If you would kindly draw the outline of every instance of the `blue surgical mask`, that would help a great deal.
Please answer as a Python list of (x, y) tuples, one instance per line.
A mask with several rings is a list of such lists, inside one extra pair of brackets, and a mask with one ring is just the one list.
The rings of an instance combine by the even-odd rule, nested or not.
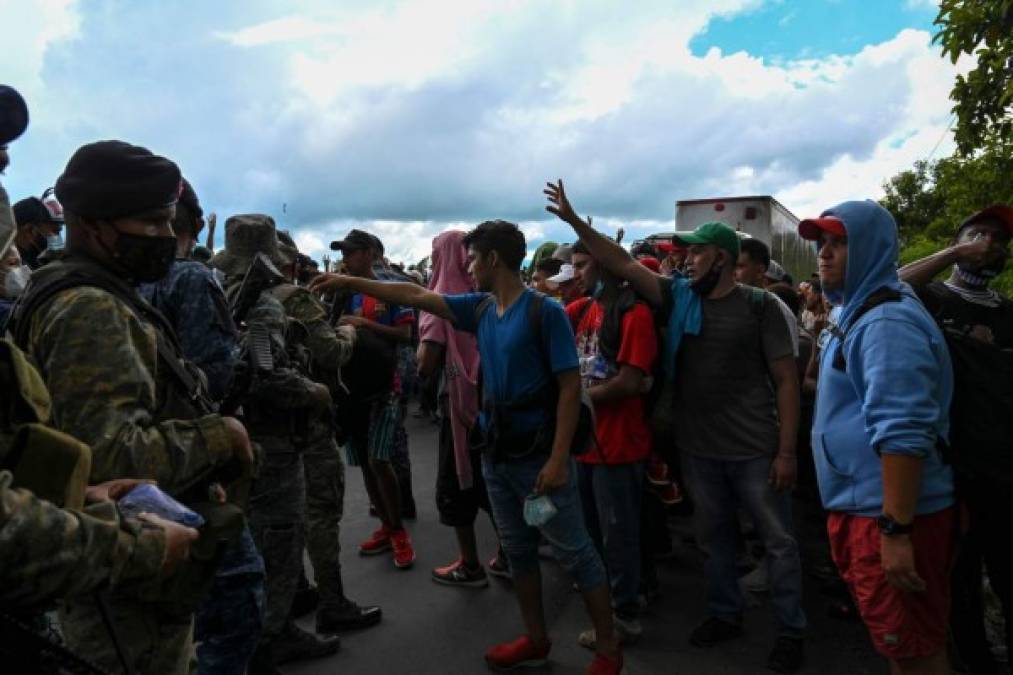
[(52, 251), (62, 251), (64, 248), (64, 242), (61, 234), (57, 233), (46, 236), (46, 249)]

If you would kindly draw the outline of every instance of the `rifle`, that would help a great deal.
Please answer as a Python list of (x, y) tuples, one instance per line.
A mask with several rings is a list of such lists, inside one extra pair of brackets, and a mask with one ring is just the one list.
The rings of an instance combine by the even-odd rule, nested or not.
[(285, 278), (265, 254), (258, 252), (254, 256), (237, 292), (230, 302), (230, 306), (236, 325), (242, 325), (248, 313), (256, 304), (262, 292), (284, 282)]

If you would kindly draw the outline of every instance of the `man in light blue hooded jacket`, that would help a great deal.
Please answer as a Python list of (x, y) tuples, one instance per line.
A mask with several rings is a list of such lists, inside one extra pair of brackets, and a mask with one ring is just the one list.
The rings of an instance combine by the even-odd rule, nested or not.
[(949, 597), (948, 575), (954, 552), (956, 523), (952, 472), (940, 454), (948, 435), (948, 415), (953, 389), (951, 364), (943, 336), (911, 288), (899, 280), (896, 269), (898, 246), (896, 225), (890, 213), (873, 201), (850, 201), (826, 210), (819, 218), (801, 221), (799, 235), (819, 243), (819, 271), (825, 295), (835, 305), (829, 326), (820, 337), (819, 376), (812, 442), (822, 502), (829, 512), (828, 527), (833, 557), (854, 598), (878, 652), (890, 660), (892, 673), (949, 673), (945, 647)]

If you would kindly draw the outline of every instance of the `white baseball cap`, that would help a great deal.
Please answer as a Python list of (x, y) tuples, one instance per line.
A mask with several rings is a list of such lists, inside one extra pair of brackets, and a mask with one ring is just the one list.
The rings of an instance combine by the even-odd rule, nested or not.
[(560, 268), (559, 273), (547, 279), (546, 282), (554, 286), (558, 286), (575, 278), (575, 270), (573, 265), (564, 263)]

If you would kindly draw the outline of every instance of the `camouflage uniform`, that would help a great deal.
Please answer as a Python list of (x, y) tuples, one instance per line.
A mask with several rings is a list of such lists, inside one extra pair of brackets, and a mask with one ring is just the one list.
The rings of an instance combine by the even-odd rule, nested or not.
[(27, 608), (40, 606), (59, 598), (78, 596), (109, 586), (151, 579), (159, 575), (165, 551), (165, 536), (160, 530), (143, 528), (135, 521), (120, 520), (110, 503), (99, 504), (82, 512), (62, 509), (35, 497), (28, 490), (11, 488), (11, 474), (3, 470), (0, 474), (0, 557), (0, 601), (8, 608)]
[[(28, 321), (27, 351), (38, 367), (52, 397), (54, 426), (92, 446), (92, 484), (118, 478), (132, 477), (156, 479), (163, 490), (177, 494), (206, 477), (217, 466), (225, 463), (234, 455), (225, 425), (220, 415), (197, 415), (191, 402), (158, 363), (156, 326), (139, 316), (123, 299), (95, 286), (77, 286), (60, 291), (22, 321)], [(115, 593), (110, 599), (110, 611), (132, 668), (143, 673), (186, 673), (189, 669), (192, 649), (191, 622), (131, 594)], [(81, 600), (66, 604), (60, 620), (69, 644), (109, 671), (120, 669), (115, 652), (95, 603)], [(50, 264), (32, 276), (32, 284), (62, 273), (67, 260)]]
[(280, 633), (288, 619), (301, 570), (304, 539), (303, 524), (305, 516), (306, 488), (302, 455), (299, 451), (308, 434), (308, 421), (313, 415), (312, 411), (320, 406), (319, 389), (316, 384), (287, 365), (286, 348), (287, 317), (281, 303), (268, 292), (263, 292), (246, 319), (247, 327), (260, 322), (269, 330), (276, 367), (267, 377), (254, 383), (243, 403), (251, 438), (263, 447), (265, 459), (250, 495), (250, 523), (254, 538), (263, 557), (267, 575), (267, 600), (264, 624), (264, 639), (269, 640)]
[[(335, 440), (332, 419), (328, 416), (314, 416), (310, 421), (303, 457), (307, 490), (306, 519), (307, 548), (321, 596), (321, 608), (341, 606), (345, 599), (341, 580), (339, 536), (345, 489), (345, 467)], [(332, 387), (336, 386), (339, 369), (350, 359), (354, 343), (354, 329), (334, 329), (329, 325), (325, 307), (305, 289), (286, 284), (274, 288), (271, 293), (283, 303), (286, 314), (305, 328), (307, 335), (304, 342), (311, 358), (310, 368), (317, 380)]]
[[(195, 637), (197, 641), (198, 675), (242, 675), (261, 637), (265, 599), (265, 576), (264, 563), (249, 529), (245, 527), (239, 540), (227, 550), (217, 571), (214, 583), (195, 615)], [(216, 402), (225, 399), (231, 385), (239, 350), (237, 332), (222, 289), (212, 271), (207, 266), (191, 260), (176, 259), (165, 278), (157, 282), (140, 286), (139, 292), (168, 319), (175, 329), (185, 357), (199, 367), (207, 377), (209, 394)]]

